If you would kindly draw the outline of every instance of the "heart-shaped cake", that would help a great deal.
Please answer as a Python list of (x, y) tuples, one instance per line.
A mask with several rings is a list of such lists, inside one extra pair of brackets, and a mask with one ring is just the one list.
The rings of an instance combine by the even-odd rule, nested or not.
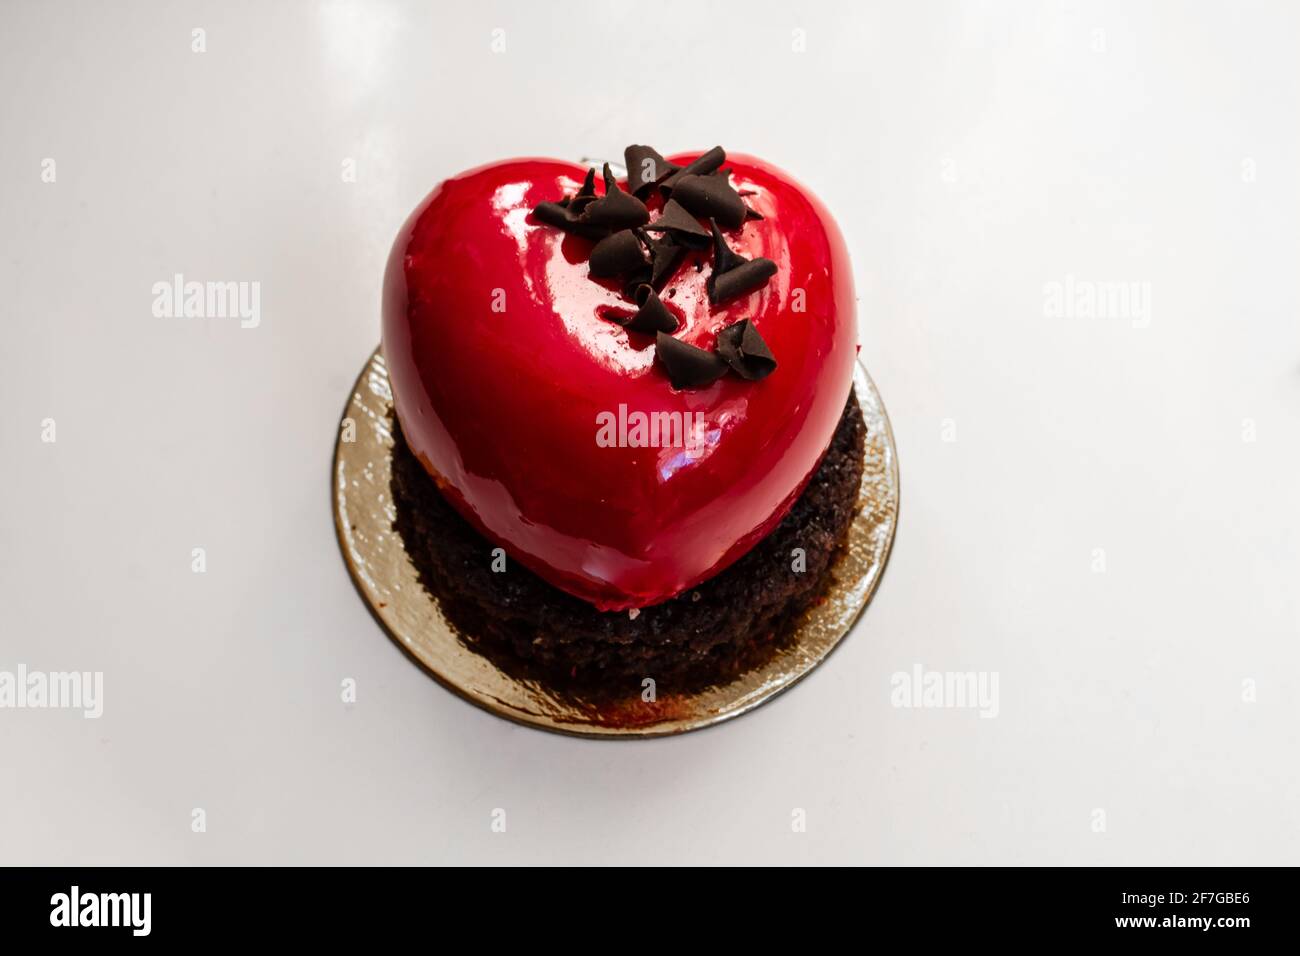
[(516, 159), (480, 167), (442, 182), (411, 215), (393, 246), (383, 289), (383, 343), (402, 439), (449, 504), (484, 538), (482, 563), (516, 561), (553, 586), (600, 611), (642, 609), (671, 600), (731, 566), (782, 522), (821, 463), (845, 412), (857, 350), (853, 284), (845, 246), (827, 209), (792, 178), (756, 158), (713, 151), (665, 157), (646, 147), (628, 148), (630, 182), (555, 159)]

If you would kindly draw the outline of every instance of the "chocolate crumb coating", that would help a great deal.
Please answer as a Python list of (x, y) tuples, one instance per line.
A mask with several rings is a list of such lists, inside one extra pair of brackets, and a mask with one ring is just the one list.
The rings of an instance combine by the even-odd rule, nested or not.
[[(831, 567), (853, 520), (862, 473), (866, 429), (856, 397), (851, 393), (831, 443), (816, 473), (787, 516), (743, 557), (712, 578), (663, 603), (640, 609), (638, 613), (602, 612), (551, 585), (509, 557), (505, 573), (492, 572), (492, 545), (452, 509), (406, 444), (395, 420), (392, 480), (396, 531), (401, 534), (425, 587), (438, 597), (448, 618), (467, 644), (512, 673), (600, 696), (627, 697), (640, 694), (644, 677), (655, 679), (658, 694), (687, 691), (725, 681), (765, 661), (784, 643), (802, 612), (824, 594), (831, 581)], [(800, 574), (792, 569), (793, 549), (804, 550), (806, 566)]]

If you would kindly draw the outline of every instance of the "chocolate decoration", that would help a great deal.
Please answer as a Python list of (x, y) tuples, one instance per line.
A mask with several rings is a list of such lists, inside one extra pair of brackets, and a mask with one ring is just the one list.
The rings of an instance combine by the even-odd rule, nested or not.
[(701, 248), (707, 245), (710, 235), (688, 211), (674, 200), (670, 199), (665, 205), (660, 218), (644, 227), (649, 231), (667, 232), (679, 244)]
[(609, 278), (632, 273), (646, 266), (645, 254), (641, 243), (632, 229), (624, 229), (600, 240), (592, 250), (589, 259), (589, 272), (593, 278)]
[(715, 272), (706, 283), (711, 303), (716, 305), (762, 287), (777, 270), (776, 262), (765, 258), (759, 258), (748, 262), (726, 273), (719, 275)]
[[(751, 220), (763, 220), (765, 217), (747, 205), (745, 207), (745, 221)], [(709, 175), (720, 177), (727, 178), (729, 184), (729, 176), (733, 170), (729, 169), (720, 169)], [(742, 198), (755, 195), (755, 191), (751, 190), (737, 190), (737, 195)]]
[[(658, 295), (689, 249), (713, 248), (713, 267), (706, 284), (709, 301), (713, 306), (760, 288), (778, 270), (774, 261), (764, 258), (750, 260), (731, 249), (718, 226), (737, 229), (748, 220), (764, 218), (745, 204), (745, 194), (732, 187), (724, 150), (717, 146), (684, 167), (668, 162), (650, 146), (631, 145), (624, 152), (629, 174), (627, 192), (619, 187), (607, 162), (603, 167), (604, 195), (596, 196), (595, 169), (590, 167), (578, 192), (557, 202), (542, 202), (532, 210), (538, 221), (595, 241), (589, 257), (589, 275), (594, 279), (622, 278), (625, 295), (637, 303), (636, 313), (607, 310), (600, 315), (633, 332), (655, 335), (655, 355), (675, 389), (702, 388), (715, 382), (730, 369), (748, 381), (759, 381), (774, 372), (778, 363), (750, 320), (737, 321), (717, 333), (713, 352), (704, 350), (671, 337), (682, 323)], [(657, 182), (667, 198), (658, 219), (651, 224), (649, 210), (637, 195), (646, 196)], [(697, 273), (704, 267), (700, 256), (693, 256)], [(710, 220), (708, 231), (698, 222), (701, 217)]]
[(714, 274), (719, 274), (727, 272), (748, 262), (748, 259), (736, 253), (729, 247), (717, 226), (716, 221), (711, 221), (710, 225), (713, 243), (714, 263)]
[(647, 286), (651, 283), (652, 274), (649, 266), (636, 271), (626, 278), (622, 290), (624, 297), (636, 301), (638, 290), (643, 286)]
[(777, 363), (769, 348), (751, 321), (747, 319), (728, 326), (716, 335), (715, 351), (736, 373), (746, 380), (756, 381), (764, 378), (776, 369)]
[(719, 355), (690, 345), (660, 331), (656, 336), (655, 350), (657, 359), (664, 368), (674, 389), (683, 389), (704, 387), (713, 383), (726, 372), (728, 365)]
[(588, 239), (600, 240), (609, 234), (609, 230), (603, 227), (584, 223), (569, 208), (570, 199), (559, 202), (541, 202), (533, 210), (533, 214), (541, 222)]
[(649, 221), (649, 212), (640, 200), (619, 188), (607, 162), (604, 167), (605, 193), (603, 197), (594, 201), (581, 212), (579, 219), (585, 224), (605, 227), (612, 230), (631, 228), (643, 225)]
[(651, 237), (642, 230), (641, 238), (650, 253), (652, 265), (651, 272), (645, 280), (658, 290), (662, 288), (664, 283), (672, 274), (686, 251), (685, 247), (675, 242), (670, 233), (657, 239)]
[(595, 188), (595, 175), (596, 171), (594, 167), (589, 167), (584, 183), (577, 193), (564, 204), (575, 214), (580, 214), (589, 204), (597, 199)]
[(671, 191), (675, 186), (676, 182), (686, 175), (704, 175), (714, 172), (722, 166), (726, 158), (725, 152), (721, 146), (715, 146), (682, 169), (661, 182), (661, 187), (666, 193)]
[(678, 320), (661, 301), (652, 287), (647, 284), (643, 284), (633, 293), (640, 308), (624, 325), (630, 330), (649, 334), (675, 332), (679, 325)]
[[(632, 145), (625, 148), (624, 153), (625, 165), (628, 171), (628, 191), (642, 199), (647, 195), (655, 183), (682, 169), (682, 167), (666, 160), (654, 148), (643, 145)], [(648, 159), (653, 162), (654, 179), (644, 178), (644, 162)]]
[(540, 203), (533, 209), (533, 214), (544, 223), (564, 229), (568, 227), (570, 214), (567, 208), (567, 200), (560, 202), (552, 202), (548, 201)]
[(650, 283), (657, 289), (661, 288), (670, 279), (686, 252), (686, 248), (669, 240), (665, 240), (657, 245), (654, 250)]
[(673, 200), (679, 203), (691, 214), (701, 218), (713, 218), (727, 228), (732, 229), (740, 227), (746, 219), (746, 206), (725, 175), (703, 175), (692, 174), (680, 176), (674, 187)]
[(778, 270), (775, 262), (766, 258), (748, 260), (736, 253), (727, 246), (715, 222), (712, 226), (712, 235), (714, 246), (714, 269), (705, 284), (710, 303), (715, 305), (761, 287)]

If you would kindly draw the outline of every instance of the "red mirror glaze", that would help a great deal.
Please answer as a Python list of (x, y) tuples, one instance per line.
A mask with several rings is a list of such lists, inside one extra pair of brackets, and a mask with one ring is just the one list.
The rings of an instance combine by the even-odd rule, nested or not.
[[(557, 160), (519, 159), (483, 166), (443, 182), (413, 213), (397, 237), (389, 260), (384, 288), (383, 349), (405, 438), (456, 508), (484, 535), (552, 584), (606, 611), (657, 604), (706, 579), (740, 557), (780, 521), (815, 470), (833, 434), (850, 388), (856, 345), (853, 284), (847, 254), (836, 225), (821, 203), (785, 174), (749, 156), (728, 156), (733, 184), (764, 218), (723, 234), (740, 255), (774, 259), (779, 271), (763, 288), (720, 306), (710, 306), (705, 293), (709, 255), (698, 273), (688, 257), (660, 295), (683, 324), (674, 335), (701, 348), (712, 348), (716, 331), (740, 319), (751, 318), (779, 362), (776, 372), (754, 383), (729, 374), (707, 388), (676, 392), (654, 359), (653, 340), (600, 317), (606, 308), (634, 311), (615, 283), (590, 280), (585, 259), (592, 244), (534, 220), (535, 204), (572, 194), (580, 185), (586, 168)], [(683, 447), (601, 447), (597, 440), (602, 413), (618, 417), (620, 403), (631, 413), (703, 414), (703, 431), (693, 454)], [(697, 154), (670, 157), (683, 164)]]

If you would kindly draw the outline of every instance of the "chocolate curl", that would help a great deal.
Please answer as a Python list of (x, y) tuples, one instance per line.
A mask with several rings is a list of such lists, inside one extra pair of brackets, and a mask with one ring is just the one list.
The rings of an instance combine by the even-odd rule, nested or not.
[(700, 388), (712, 384), (726, 372), (728, 365), (719, 355), (682, 342), (660, 331), (656, 336), (655, 350), (657, 359), (664, 368), (674, 389)]
[(604, 166), (605, 195), (587, 206), (580, 215), (580, 221), (589, 225), (604, 227), (611, 230), (617, 230), (645, 225), (649, 220), (649, 212), (640, 200), (619, 188), (607, 162)]
[(679, 165), (671, 163), (651, 147), (643, 145), (632, 145), (625, 148), (624, 155), (626, 167), (628, 171), (628, 191), (642, 199), (649, 193), (654, 184), (683, 168)]
[(711, 221), (710, 225), (713, 244), (714, 257), (713, 258), (714, 274), (725, 273), (748, 262), (748, 259), (736, 253), (728, 246), (715, 221)]
[(647, 284), (642, 284), (635, 292), (635, 298), (639, 305), (638, 311), (625, 323), (625, 327), (633, 331), (651, 334), (675, 332), (680, 324), (677, 319), (662, 302), (653, 288)]
[(708, 244), (709, 234), (689, 212), (674, 200), (670, 199), (666, 204), (660, 217), (645, 227), (647, 231), (666, 232), (679, 244), (701, 248)]
[(743, 379), (754, 381), (763, 379), (776, 369), (777, 363), (769, 348), (751, 321), (746, 319), (726, 327), (716, 335), (715, 351)]
[(583, 184), (579, 191), (565, 203), (566, 207), (575, 214), (579, 214), (589, 205), (597, 199), (594, 182), (596, 171), (594, 167), (589, 167)]
[(705, 175), (713, 172), (721, 167), (725, 163), (726, 157), (725, 152), (721, 146), (716, 146), (680, 170), (667, 178), (660, 185), (666, 194), (675, 188), (675, 183), (682, 177), (686, 175)]
[(706, 288), (710, 303), (716, 305), (759, 288), (777, 271), (776, 263), (766, 257), (748, 260), (732, 251), (726, 244), (715, 222), (711, 224), (715, 253), (712, 273), (706, 281)]
[(726, 175), (691, 175), (681, 175), (673, 188), (673, 200), (679, 203), (694, 216), (715, 219), (725, 227), (731, 229), (739, 228), (746, 220), (747, 208), (743, 200), (730, 184)]
[[(747, 205), (745, 207), (745, 221), (754, 220), (763, 220), (765, 217)], [(721, 168), (708, 175), (722, 178), (728, 181), (732, 170), (728, 168), (723, 170)], [(737, 195), (741, 197), (742, 201), (746, 197), (754, 195), (754, 191), (750, 190), (744, 191), (737, 191)]]
[(632, 229), (624, 229), (600, 240), (592, 250), (589, 259), (589, 267), (590, 275), (595, 278), (609, 278), (629, 274), (646, 267), (646, 257), (641, 243)]
[(648, 266), (634, 272), (626, 277), (622, 291), (625, 298), (635, 301), (638, 299), (639, 291), (642, 287), (650, 285), (652, 274), (651, 270)]
[(758, 258), (721, 275), (713, 274), (706, 283), (711, 303), (715, 305), (748, 293), (762, 287), (777, 270), (776, 263), (769, 259)]
[(662, 289), (664, 284), (670, 277), (686, 251), (685, 247), (675, 242), (669, 233), (657, 239), (651, 237), (642, 230), (641, 237), (651, 257), (651, 272), (646, 280), (657, 290)]
[(570, 199), (563, 202), (541, 202), (533, 210), (533, 215), (541, 222), (587, 239), (596, 240), (602, 239), (609, 234), (609, 230), (601, 226), (584, 223), (569, 209)]

